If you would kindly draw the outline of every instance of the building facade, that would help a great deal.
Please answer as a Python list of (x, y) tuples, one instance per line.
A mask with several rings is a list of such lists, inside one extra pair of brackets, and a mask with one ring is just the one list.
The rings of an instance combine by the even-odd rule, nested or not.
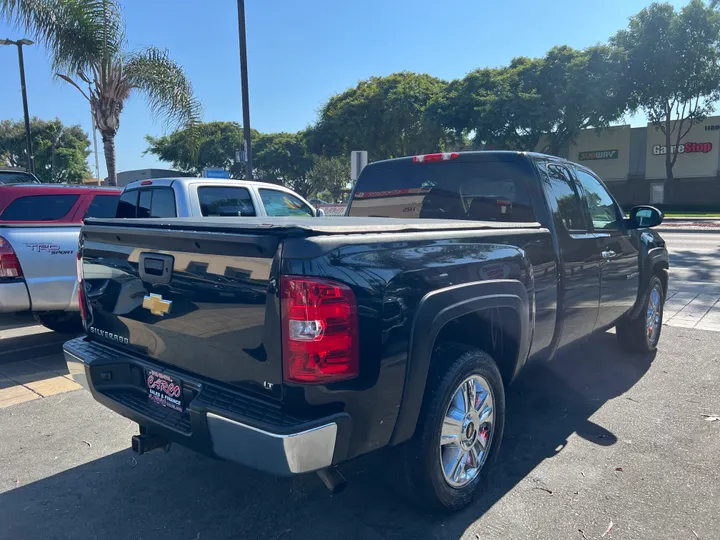
[[(720, 116), (714, 116), (694, 125), (681, 140), (677, 149), (666, 147), (664, 134), (650, 124), (646, 127), (632, 128), (628, 125), (616, 126), (599, 131), (592, 129), (582, 131), (573, 143), (560, 152), (563, 157), (586, 166), (598, 174), (621, 204), (627, 208), (639, 204), (653, 204), (667, 209), (690, 210), (720, 210)], [(677, 160), (673, 170), (675, 180), (667, 181), (665, 158), (668, 151), (677, 153)]]

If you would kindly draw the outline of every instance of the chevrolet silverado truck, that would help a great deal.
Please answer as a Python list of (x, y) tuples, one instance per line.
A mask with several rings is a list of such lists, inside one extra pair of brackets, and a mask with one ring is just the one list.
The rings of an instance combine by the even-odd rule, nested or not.
[(324, 213), (312, 207), (308, 202), (295, 192), (282, 186), (259, 181), (214, 179), (190, 177), (139, 180), (127, 185), (124, 190), (118, 205), (116, 218), (214, 217), (249, 217), (262, 216), (283, 217), (287, 216), (302, 217), (322, 216)]
[(0, 313), (32, 312), (38, 322), (55, 331), (78, 334), (83, 331), (77, 299), (76, 254), (81, 223), (84, 217), (114, 217), (120, 191), (117, 189), (23, 182), (0, 185)]
[(556, 157), (517, 152), (470, 152), (424, 155), (374, 163), (364, 169), (352, 194), (347, 217), (304, 220), (293, 218), (88, 220), (81, 233), (79, 288), (87, 335), (64, 344), (68, 371), (102, 404), (140, 424), (131, 446), (139, 453), (177, 443), (203, 453), (282, 476), (315, 471), (332, 491), (344, 486), (337, 464), (384, 447), (396, 447), (412, 495), (427, 505), (456, 511), (469, 503), (499, 452), (505, 421), (505, 389), (528, 362), (546, 362), (562, 348), (615, 325), (622, 345), (643, 354), (657, 348), (668, 281), (668, 256), (663, 240), (649, 228), (661, 222), (662, 214), (652, 207), (635, 207), (628, 218), (592, 171)]

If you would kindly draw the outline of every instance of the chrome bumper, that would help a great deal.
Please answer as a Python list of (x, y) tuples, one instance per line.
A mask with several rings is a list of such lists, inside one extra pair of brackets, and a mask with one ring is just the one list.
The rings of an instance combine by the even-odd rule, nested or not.
[(218, 457), (277, 474), (283, 474), (285, 467), (290, 474), (310, 472), (331, 466), (333, 458), (337, 433), (337, 424), (331, 423), (300, 432), (288, 434), (278, 434), (255, 428), (213, 413), (207, 413), (207, 420), (214, 451)]
[[(97, 349), (82, 338), (77, 338), (64, 344), (64, 353), (68, 371), (74, 380), (89, 391), (97, 401), (118, 413), (177, 443), (217, 457), (281, 476), (314, 471), (331, 466), (342, 457), (334, 454), (341, 438), (345, 441), (349, 435), (349, 417), (344, 414), (300, 424), (295, 428), (269, 426), (263, 429), (254, 426), (233, 414), (214, 407), (206, 407), (202, 399), (202, 389), (195, 400), (187, 405), (185, 412), (189, 417), (188, 422), (189, 432), (179, 433), (149, 416), (140, 408), (132, 407), (113, 398), (112, 392), (105, 392), (93, 382), (93, 373), (110, 369), (114, 366), (132, 363), (142, 364), (143, 361), (120, 352), (112, 351), (112, 356), (108, 358), (108, 348), (102, 347)], [(339, 429), (339, 424), (345, 424), (345, 429)], [(190, 380), (185, 376), (184, 380), (187, 384)]]

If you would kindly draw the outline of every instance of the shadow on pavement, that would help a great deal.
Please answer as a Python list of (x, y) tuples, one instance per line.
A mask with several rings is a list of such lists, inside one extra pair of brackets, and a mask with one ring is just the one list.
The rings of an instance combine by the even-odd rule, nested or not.
[(588, 419), (605, 403), (629, 390), (648, 371), (654, 357), (633, 357), (619, 350), (612, 334), (600, 334), (583, 347), (565, 351), (549, 364), (529, 366), (508, 392), (507, 428), (500, 459), (486, 480), (485, 494), (466, 510), (456, 515), (431, 515), (408, 504), (405, 496), (395, 490), (397, 474), (389, 452), (383, 451), (360, 458), (342, 468), (350, 484), (344, 493), (332, 499), (313, 474), (291, 479), (279, 479), (229, 464), (212, 460), (182, 449), (175, 449), (168, 455), (153, 453), (136, 457), (128, 450), (118, 452), (0, 495), (0, 538), (139, 538), (199, 540), (242, 537), (281, 540), (304, 538), (456, 538), (545, 460), (559, 454), (573, 433), (602, 446), (614, 445), (617, 437)]

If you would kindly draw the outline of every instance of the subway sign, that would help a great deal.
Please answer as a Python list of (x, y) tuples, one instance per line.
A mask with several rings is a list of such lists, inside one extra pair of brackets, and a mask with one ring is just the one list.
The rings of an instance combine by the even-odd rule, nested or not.
[(578, 157), (579, 161), (593, 160), (614, 159), (618, 159), (618, 152), (617, 148), (612, 150), (590, 151), (579, 152)]
[[(697, 153), (708, 153), (712, 151), (714, 145), (710, 142), (704, 142), (698, 143), (692, 142), (688, 142), (677, 146), (675, 145), (671, 145), (671, 152), (680, 154)], [(668, 153), (666, 145), (655, 145), (652, 149), (652, 154), (658, 156), (665, 155)]]

